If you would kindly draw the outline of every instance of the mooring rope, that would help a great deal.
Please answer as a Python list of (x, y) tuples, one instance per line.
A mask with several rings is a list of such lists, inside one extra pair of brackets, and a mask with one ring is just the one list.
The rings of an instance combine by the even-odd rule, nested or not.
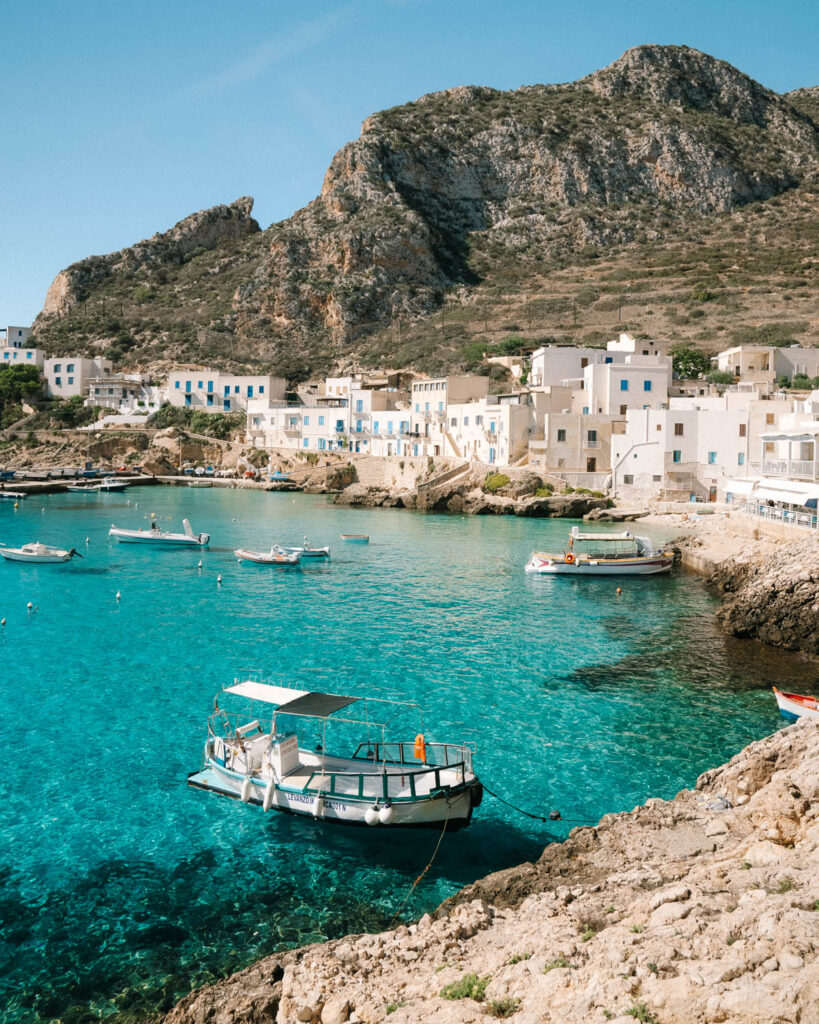
[(451, 813), (451, 803), (447, 799), (447, 815), (436, 845), (431, 858), (421, 873), (415, 880), (407, 894), (397, 910), (388, 927), (392, 928), (415, 890), (427, 873), (432, 865), (436, 857), (447, 828), (448, 821)]
[(583, 819), (565, 818), (557, 811), (550, 812), (548, 816), (533, 813), (526, 810), (513, 804), (493, 791), (484, 783), (483, 785), (484, 791), (494, 797), (507, 806), (528, 817), (542, 822), (563, 821), (574, 824), (581, 824), (586, 825), (595, 823), (589, 819)]

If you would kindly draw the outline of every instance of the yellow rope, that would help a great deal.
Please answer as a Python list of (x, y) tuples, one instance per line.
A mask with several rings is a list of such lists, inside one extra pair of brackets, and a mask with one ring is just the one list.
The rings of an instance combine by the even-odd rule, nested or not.
[(451, 811), (451, 804), (447, 799), (447, 813), (445, 821), (434, 851), (430, 860), (419, 876), (415, 880), (409, 891), (396, 912), (388, 927), (392, 928), (407, 903), (415, 890), (424, 878), (435, 860), (446, 830)]

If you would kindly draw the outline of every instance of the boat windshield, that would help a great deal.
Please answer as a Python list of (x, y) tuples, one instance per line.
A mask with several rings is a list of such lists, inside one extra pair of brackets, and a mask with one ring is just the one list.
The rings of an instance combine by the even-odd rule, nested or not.
[(575, 553), (595, 558), (612, 558), (632, 556), (639, 554), (641, 549), (637, 542), (634, 538), (621, 538), (590, 537), (586, 538), (574, 538), (572, 548)]

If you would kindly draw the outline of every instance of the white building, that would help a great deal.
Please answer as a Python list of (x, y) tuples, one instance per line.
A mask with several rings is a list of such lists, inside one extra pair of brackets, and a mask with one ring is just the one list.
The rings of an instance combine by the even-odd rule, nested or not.
[(4, 330), (0, 328), (0, 347), (5, 348), (12, 348), (23, 349), (27, 347), (31, 328), (22, 326), (7, 326)]
[(505, 395), (489, 395), (476, 401), (447, 403), (441, 450), (435, 453), (483, 462), (491, 465), (506, 466), (519, 459), (527, 452), (530, 434), (536, 423), (535, 407), (529, 391)]
[(544, 416), (542, 437), (529, 442), (529, 465), (535, 470), (545, 474), (561, 477), (569, 484), (602, 490), (611, 474), (611, 456), (613, 436), (625, 434), (626, 420), (618, 416), (554, 411)]
[[(410, 428), (402, 443), (402, 455), (429, 456), (452, 454), (458, 449), (457, 442), (448, 436), (447, 411), (449, 405), (461, 405), (486, 398), (489, 391), (489, 377), (465, 375), (416, 380), (412, 382)], [(449, 450), (444, 450), (448, 442)]]
[(587, 367), (625, 362), (629, 357), (659, 361), (668, 359), (668, 343), (663, 341), (641, 341), (626, 333), (621, 333), (618, 339), (608, 342), (606, 349), (570, 346), (545, 346), (535, 351), (531, 358), (531, 371), (529, 382), (532, 387), (546, 387), (582, 380)]
[(792, 377), (799, 374), (812, 378), (819, 376), (819, 348), (805, 348), (801, 346), (778, 347), (774, 346), (737, 346), (718, 353), (716, 359), (719, 370), (730, 373), (736, 378), (745, 382), (773, 384), (778, 376)]
[(44, 373), (46, 380), (46, 390), (49, 397), (68, 398), (86, 394), (91, 380), (110, 375), (112, 371), (112, 362), (102, 357), (88, 358), (80, 356), (46, 358), (44, 362)]
[(672, 360), (667, 357), (652, 358), (639, 355), (627, 355), (622, 362), (587, 364), (583, 374), (582, 391), (576, 394), (573, 405), (574, 411), (590, 414), (617, 415), (624, 417), (628, 409), (656, 409), (667, 406), (669, 387), (672, 375)]
[(171, 405), (216, 413), (227, 413), (246, 410), (248, 401), (261, 398), (265, 401), (284, 401), (286, 384), (284, 379), (267, 375), (237, 375), (207, 368), (188, 367), (170, 372), (167, 387), (167, 398)]
[(122, 415), (147, 415), (157, 411), (166, 399), (165, 389), (154, 385), (150, 378), (139, 375), (116, 374), (111, 376), (91, 379), (88, 385), (88, 395), (84, 404), (90, 406), (104, 407)]

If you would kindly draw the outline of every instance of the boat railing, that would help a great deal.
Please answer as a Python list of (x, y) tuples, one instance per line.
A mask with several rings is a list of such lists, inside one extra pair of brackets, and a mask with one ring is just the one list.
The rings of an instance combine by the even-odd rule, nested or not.
[[(352, 756), (357, 759), (365, 759), (377, 764), (382, 763), (417, 766), (419, 761), (414, 752), (415, 746), (413, 742), (395, 741), (386, 742), (361, 742)], [(467, 770), (472, 771), (472, 760), (475, 747), (467, 744), (425, 743), (426, 764), (438, 767), (451, 767), (462, 762), (466, 764)]]
[[(414, 800), (429, 796), (452, 785), (451, 781), (442, 782), (441, 772), (454, 772), (460, 784), (464, 784), (469, 767), (463, 761), (446, 766), (408, 766), (408, 770), (401, 775), (385, 772), (381, 774), (359, 773), (347, 771), (335, 772), (319, 768), (313, 771), (302, 791), (321, 793), (328, 797), (394, 800)], [(397, 779), (406, 780), (411, 794), (407, 797), (399, 797), (389, 791), (390, 782)], [(419, 794), (418, 781), (429, 777), (433, 775), (433, 783)]]

